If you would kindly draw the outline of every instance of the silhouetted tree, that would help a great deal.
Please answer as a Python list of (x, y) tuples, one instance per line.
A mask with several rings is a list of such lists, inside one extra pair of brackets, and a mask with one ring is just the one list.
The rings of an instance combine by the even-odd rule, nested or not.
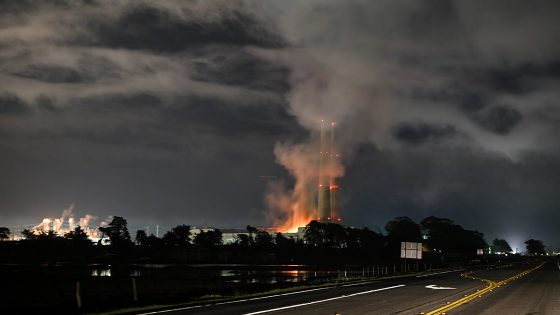
[(268, 248), (272, 247), (274, 243), (272, 235), (265, 231), (258, 231), (256, 232), (255, 241), (255, 246), (257, 246), (263, 248)]
[(459, 242), (458, 247), (461, 253), (471, 256), (476, 255), (477, 249), (483, 249), (488, 247), (487, 243), (484, 239), (484, 234), (478, 231), (465, 230), (461, 228), (462, 230), (460, 234)]
[(346, 233), (347, 237), (346, 244), (347, 247), (353, 249), (358, 249), (364, 247), (361, 230), (356, 228), (348, 227), (346, 228)]
[(101, 227), (97, 228), (102, 232), (102, 239), (105, 235), (110, 238), (111, 246), (116, 247), (125, 246), (131, 244), (131, 238), (127, 226), (127, 222), (124, 218), (119, 216), (115, 216), (109, 224), (105, 227)]
[(250, 225), (247, 225), (246, 228), (249, 234), (249, 243), (252, 247), (255, 243), (255, 239), (256, 235), (257, 234), (259, 230), (256, 228)]
[(249, 247), (251, 243), (250, 238), (250, 236), (246, 234), (237, 234), (235, 241), (235, 244), (241, 247)]
[(147, 239), (148, 241), (148, 236), (144, 230), (137, 230), (136, 234), (135, 239), (136, 244), (142, 246), (146, 245)]
[(419, 225), (414, 222), (408, 217), (404, 216), (405, 217), (397, 217), (389, 221), (385, 226), (385, 228), (388, 233), (388, 238), (393, 241), (398, 242), (418, 242), (422, 240), (421, 230)]
[(304, 236), (305, 241), (308, 245), (313, 247), (332, 248), (341, 248), (346, 247), (347, 235), (345, 229), (341, 225), (334, 223), (323, 223), (313, 220), (306, 226), (306, 230)]
[(511, 253), (512, 251), (512, 249), (506, 240), (502, 239), (495, 238), (493, 241), (492, 246), (492, 252), (494, 253), (498, 252), (505, 253)]
[(540, 240), (530, 239), (526, 241), (525, 241), (527, 252), (528, 254), (533, 255), (544, 255), (545, 253), (545, 247), (542, 241)]
[(190, 244), (190, 226), (186, 225), (178, 225), (171, 230), (165, 233), (163, 237), (164, 243), (168, 246), (186, 246)]
[(159, 248), (164, 246), (164, 241), (160, 238), (156, 237), (154, 234), (150, 234), (152, 235), (148, 236), (145, 242), (146, 243), (142, 245), (144, 246), (154, 248)]
[(27, 240), (30, 240), (37, 239), (37, 235), (31, 230), (27, 229), (23, 229), (21, 233), (23, 237)]
[(57, 235), (54, 231), (50, 231), (46, 232), (45, 231), (35, 232), (29, 231), (28, 233), (25, 229), (22, 233), (22, 234), (26, 233), (27, 234), (26, 239), (33, 240), (47, 241), (56, 239), (60, 239), (61, 237)]
[(325, 229), (326, 229), (325, 239), (325, 243), (326, 247), (333, 248), (343, 248), (347, 247), (347, 234), (345, 229), (342, 225), (334, 223), (326, 223)]
[(202, 231), (196, 235), (195, 236), (193, 242), (193, 243), (198, 246), (209, 247), (221, 245), (223, 244), (222, 236), (222, 232), (218, 229), (207, 231)]
[(78, 243), (82, 243), (80, 242), (86, 243), (86, 242), (90, 243), (92, 241), (90, 241), (88, 236), (83, 229), (79, 226), (77, 226), (74, 230), (69, 232), (64, 235), (64, 238), (72, 241)]
[(324, 224), (319, 222), (316, 220), (312, 220), (306, 227), (304, 235), (305, 242), (310, 246), (315, 247), (323, 247), (325, 242), (326, 228)]
[(386, 242), (385, 254), (389, 257), (395, 258), (400, 256), (400, 252), (401, 242), (419, 242), (422, 240), (422, 236), (420, 226), (414, 222), (408, 217), (403, 216), (405, 217), (397, 217), (387, 222), (385, 226), (385, 230), (387, 231)]
[(383, 244), (383, 237), (377, 233), (372, 231), (367, 228), (360, 229), (348, 227), (346, 229), (347, 238), (346, 243), (348, 248), (361, 249), (366, 249), (378, 252), (380, 251)]
[(276, 233), (275, 239), (274, 239), (276, 246), (277, 246), (282, 249), (286, 249), (292, 247), (294, 247), (296, 244), (295, 239), (294, 241), (293, 237), (288, 238), (281, 233)]
[(431, 216), (422, 220), (420, 224), (421, 228), (428, 237), (425, 242), (430, 249), (441, 251), (445, 253), (456, 251), (457, 244), (459, 235), (463, 229), (456, 225), (452, 220), (445, 218), (440, 218)]
[(430, 249), (439, 251), (444, 254), (454, 253), (470, 256), (475, 254), (477, 249), (487, 248), (487, 244), (482, 233), (475, 231), (465, 230), (462, 226), (455, 224), (452, 220), (445, 218), (441, 218), (430, 216), (421, 221), (420, 225), (422, 229), (426, 234), (428, 238), (424, 241)]
[(6, 227), (0, 227), (0, 240), (4, 240), (9, 239), (11, 232), (10, 234), (10, 229)]

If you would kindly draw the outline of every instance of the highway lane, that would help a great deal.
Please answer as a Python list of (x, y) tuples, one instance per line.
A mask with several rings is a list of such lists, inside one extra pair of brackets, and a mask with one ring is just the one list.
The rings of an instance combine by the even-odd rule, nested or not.
[[(435, 274), (421, 277), (409, 277), (315, 289), (236, 301), (218, 303), (150, 313), (154, 314), (196, 314), (207, 315), (230, 314), (247, 314), (251, 315), (266, 314), (276, 315), (281, 314), (415, 314), (441, 314), (444, 310), (446, 314), (538, 314), (560, 314), (559, 306), (560, 300), (560, 267), (554, 263), (543, 264), (539, 262), (506, 265), (496, 268), (471, 271), (459, 271)], [(504, 279), (510, 282), (504, 284)]]
[[(342, 314), (380, 314), (401, 313), (406, 314), (417, 313), (431, 309), (442, 303), (456, 299), (468, 293), (484, 287), (486, 283), (479, 280), (461, 277), (461, 271), (440, 273), (422, 277), (410, 277), (369, 282), (365, 283), (315, 289), (299, 292), (233, 302), (219, 303), (153, 313), (151, 314), (200, 314), (207, 315), (230, 314), (334, 314), (338, 312)], [(454, 289), (440, 289), (426, 288), (426, 286), (445, 287)]]
[(474, 303), (469, 303), (458, 307), (447, 314), (479, 314), (483, 315), (504, 314), (560, 314), (560, 268), (557, 261), (551, 260), (541, 268), (519, 279), (494, 290), (478, 300)]

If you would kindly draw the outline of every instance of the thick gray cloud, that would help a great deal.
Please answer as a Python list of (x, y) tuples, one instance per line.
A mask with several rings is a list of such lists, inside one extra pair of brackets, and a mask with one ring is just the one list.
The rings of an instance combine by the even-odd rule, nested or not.
[(25, 103), (15, 95), (9, 93), (5, 93), (2, 95), (0, 95), (0, 114), (5, 115), (12, 115), (23, 114), (27, 112), (27, 107)]
[(456, 132), (452, 126), (434, 126), (422, 123), (416, 124), (403, 123), (395, 127), (394, 133), (395, 137), (400, 140), (406, 142), (413, 144), (418, 144), (423, 143), (427, 141), (437, 141), (440, 139), (454, 136)]
[(274, 146), (306, 143), (317, 129), (321, 118), (338, 121), (337, 137), (343, 151), (345, 165), (343, 214), (347, 223), (383, 226), (390, 217), (407, 214), (417, 219), (430, 215), (444, 216), (493, 236), (542, 238), (548, 244), (560, 247), (560, 240), (553, 228), (560, 199), (551, 190), (560, 184), (559, 172), (560, 92), (560, 45), (554, 36), (560, 31), (556, 1), (426, 1), (213, 1), (58, 1), (2, 1), (0, 7), (0, 225), (36, 223), (44, 216), (55, 216), (72, 202), (79, 213), (91, 212), (102, 218), (116, 213), (130, 218), (132, 226), (190, 224), (225, 226), (266, 225), (268, 216), (264, 197), (270, 174), (292, 183), (288, 172), (275, 163)]
[(139, 5), (131, 4), (114, 20), (108, 23), (105, 19), (98, 20), (94, 18), (87, 25), (92, 28), (95, 35), (94, 42), (103, 46), (133, 49), (146, 49), (159, 52), (168, 52), (172, 53), (216, 43), (230, 45), (252, 45), (264, 47), (276, 47), (282, 44), (281, 39), (262, 27), (262, 23), (255, 15), (250, 15), (247, 11), (231, 10), (224, 10), (220, 19), (215, 21), (199, 20), (196, 16), (198, 12), (189, 10), (188, 6), (184, 7), (181, 13), (187, 16), (187, 19), (172, 11), (144, 3)]

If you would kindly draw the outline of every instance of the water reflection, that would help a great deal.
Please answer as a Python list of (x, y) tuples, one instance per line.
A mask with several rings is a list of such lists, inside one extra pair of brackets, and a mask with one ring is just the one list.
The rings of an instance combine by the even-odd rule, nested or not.
[(218, 266), (209, 267), (170, 265), (141, 265), (119, 266), (107, 266), (95, 265), (90, 272), (90, 276), (95, 277), (134, 277), (157, 276), (181, 277), (187, 279), (209, 279), (219, 280), (229, 283), (244, 283), (248, 284), (252, 283), (261, 284), (290, 283), (299, 283), (332, 278), (341, 277), (342, 275), (339, 271), (327, 270), (309, 269), (309, 266), (254, 266), (251, 268), (248, 266), (234, 266), (228, 265), (229, 268), (217, 268)]

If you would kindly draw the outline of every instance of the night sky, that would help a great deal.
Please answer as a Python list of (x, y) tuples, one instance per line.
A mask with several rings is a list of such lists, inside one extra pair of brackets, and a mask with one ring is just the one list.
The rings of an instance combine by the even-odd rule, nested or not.
[(560, 1), (310, 1), (208, 1), (94, 1), (48, 1), (0, 0), (0, 227), (39, 223), (43, 217), (56, 217), (72, 203), (77, 217), (90, 213), (103, 220), (112, 215), (125, 216), (131, 229), (158, 224), (165, 228), (181, 224), (222, 227), (269, 226), (275, 221), (265, 199), (270, 187), (280, 185), (289, 191), (296, 181), (278, 158), (279, 149), (308, 143), (318, 131), (320, 119), (336, 120), (338, 143), (342, 153), (345, 175), (341, 178), (345, 224), (382, 230), (388, 219), (405, 214), (418, 222), (426, 216), (448, 217), (466, 228), (482, 231), (489, 242), (495, 237), (505, 238), (513, 248), (524, 249), (522, 242), (530, 237), (540, 239), (551, 248), (560, 247), (560, 133)]

